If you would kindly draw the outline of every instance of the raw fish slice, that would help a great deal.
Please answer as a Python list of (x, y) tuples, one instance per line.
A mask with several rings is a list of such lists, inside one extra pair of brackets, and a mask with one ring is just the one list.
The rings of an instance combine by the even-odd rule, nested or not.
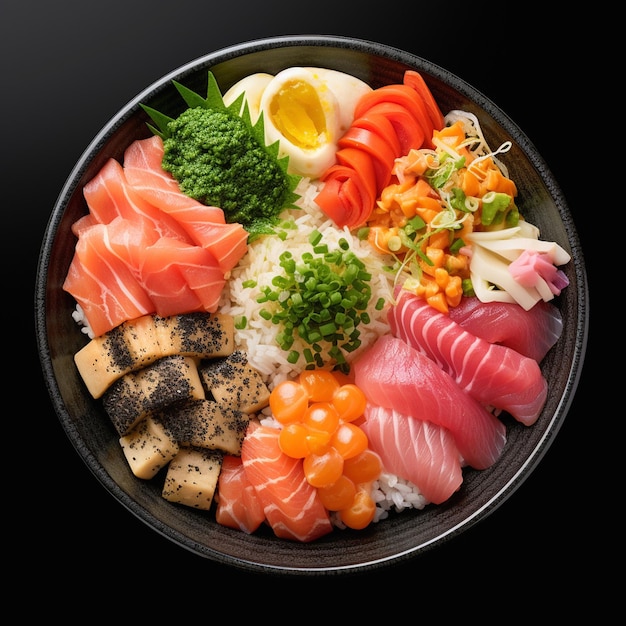
[(224, 224), (198, 221), (193, 224), (193, 237), (198, 244), (211, 252), (217, 260), (223, 272), (227, 272), (234, 268), (247, 251), (248, 233), (241, 224), (237, 223)]
[(368, 436), (370, 448), (378, 453), (381, 457), (385, 470), (412, 482), (429, 502), (439, 504), (445, 501), (459, 489), (463, 480), (460, 456), (453, 435), (445, 428), (431, 422), (405, 415), (391, 409), (368, 404), (365, 413), (365, 422), (360, 426)]
[(265, 512), (254, 487), (247, 478), (241, 457), (226, 454), (223, 459), (218, 484), (216, 516), (216, 520), (219, 524), (251, 534), (265, 521)]
[(155, 244), (160, 236), (154, 231), (151, 221), (141, 216), (137, 216), (132, 220), (117, 216), (100, 231), (106, 234), (110, 248), (122, 261), (126, 262), (137, 280), (142, 284), (141, 267), (146, 249)]
[(520, 422), (528, 426), (537, 420), (547, 398), (547, 384), (536, 361), (508, 347), (490, 343), (466, 331), (448, 316), (434, 309), (422, 298), (402, 289), (394, 306), (389, 309), (388, 318), (392, 333), (431, 359), (453, 378), (460, 387), (479, 402), (506, 411)]
[(448, 429), (453, 436), (458, 450), (466, 463), (477, 469), (484, 469), (492, 465), (499, 457), (506, 442), (506, 432), (504, 424), (458, 386), (453, 379), (430, 359), (401, 339), (390, 335), (383, 335), (369, 348), (360, 355), (353, 364), (355, 382), (364, 392), (369, 403), (387, 408), (423, 421), (428, 421)]
[[(157, 314), (165, 317), (179, 313), (189, 313), (203, 310), (204, 306), (199, 296), (190, 286), (181, 269), (191, 264), (195, 266), (207, 261), (206, 257), (199, 259), (199, 254), (208, 256), (210, 262), (215, 262), (210, 253), (202, 248), (173, 239), (162, 237), (153, 245), (144, 250), (143, 262), (141, 266), (141, 280), (155, 305)], [(223, 276), (220, 270), (220, 276), (223, 282)]]
[(559, 339), (563, 326), (562, 316), (559, 310), (553, 303), (540, 300), (531, 309), (527, 310), (515, 303), (501, 302), (482, 303), (477, 297), (464, 297), (458, 306), (450, 308), (449, 317), (465, 330), (491, 343), (498, 343), (513, 349), (528, 357), (540, 362)]
[(221, 297), (223, 291), (227, 282), (221, 269), (216, 265), (206, 265), (202, 266), (189, 264), (180, 266), (180, 270), (188, 284), (201, 301), (204, 311), (213, 312), (217, 311)]
[(83, 230), (97, 223), (99, 223), (94, 216), (89, 213), (78, 218), (72, 225), (71, 228), (72, 233), (78, 238)]
[(204, 205), (181, 192), (178, 183), (172, 175), (162, 169), (163, 143), (159, 136), (135, 141), (127, 149), (124, 156), (124, 170), (128, 181), (135, 191), (143, 198), (161, 209), (178, 221), (196, 244), (212, 250), (224, 272), (232, 269), (246, 252), (248, 234), (241, 224), (236, 223), (226, 224), (223, 210), (218, 207)]
[(223, 272), (218, 266), (215, 258), (208, 250), (174, 239), (163, 237), (143, 251), (143, 260), (141, 266), (141, 279), (155, 305), (157, 314), (164, 316), (201, 310), (216, 312), (222, 290), (226, 282)]
[(126, 177), (129, 183), (138, 194), (150, 203), (176, 218), (183, 225), (191, 221), (196, 221), (200, 213), (205, 216), (205, 221), (220, 223), (225, 223), (224, 211), (218, 207), (207, 206), (181, 192), (177, 181), (170, 173), (163, 170), (162, 165), (164, 151), (162, 139), (156, 135), (149, 138), (135, 141), (129, 145), (124, 154), (124, 169)]
[(155, 312), (154, 305), (143, 286), (137, 279), (133, 270), (110, 246), (106, 225), (96, 224), (82, 233), (76, 245), (75, 253), (62, 288), (72, 295), (80, 305), (95, 336), (100, 336), (125, 321)]
[(302, 460), (289, 457), (281, 451), (278, 442), (279, 430), (258, 423), (252, 419), (249, 425), (242, 445), (241, 456), (246, 475), (261, 500), (266, 518), (277, 537), (304, 542), (309, 542), (331, 532), (333, 528), (328, 513), (320, 501), (317, 490), (307, 482), (302, 465)]
[(97, 175), (86, 184), (83, 191), (90, 212), (98, 222), (107, 224), (112, 221), (115, 217), (119, 216), (132, 220), (137, 216), (141, 216), (150, 222), (155, 232), (160, 236), (165, 236), (179, 239), (191, 243), (191, 239), (184, 228), (168, 214), (145, 200), (132, 189), (127, 180), (122, 165), (111, 157), (100, 170)]

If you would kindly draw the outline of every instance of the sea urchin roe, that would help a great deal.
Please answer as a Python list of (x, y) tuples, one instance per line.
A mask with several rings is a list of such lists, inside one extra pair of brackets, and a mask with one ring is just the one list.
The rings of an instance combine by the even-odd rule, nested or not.
[(304, 371), (298, 380), (282, 381), (271, 391), (269, 402), (274, 418), (283, 425), (278, 438), (279, 447), (285, 455), (302, 460), (302, 466), (307, 482), (318, 490), (321, 501), (329, 511), (338, 511), (341, 520), (346, 526), (357, 529), (363, 528), (373, 521), (375, 506), (370, 494), (372, 481), (378, 478), (382, 470), (382, 463), (378, 454), (369, 449), (366, 433), (354, 422), (363, 415), (366, 405), (366, 398), (360, 388), (332, 372), (320, 369)]

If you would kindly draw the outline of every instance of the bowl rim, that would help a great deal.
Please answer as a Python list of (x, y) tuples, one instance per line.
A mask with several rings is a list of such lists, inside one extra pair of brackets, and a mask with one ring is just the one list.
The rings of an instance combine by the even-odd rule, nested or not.
[[(146, 87), (123, 106), (99, 131), (80, 156), (62, 187), (48, 221), (40, 251), (36, 277), (35, 296), (36, 336), (43, 376), (57, 416), (76, 451), (101, 484), (126, 508), (149, 527), (183, 548), (227, 565), (277, 574), (301, 574), (361, 571), (395, 563), (420, 554), (454, 537), (488, 516), (507, 500), (523, 483), (544, 456), (561, 427), (573, 401), (581, 374), (588, 339), (589, 321), (588, 287), (582, 250), (573, 220), (562, 192), (544, 160), (524, 133), (501, 109), (479, 91), (451, 72), (419, 56), (388, 45), (364, 39), (332, 35), (282, 35), (246, 41), (210, 52), (172, 70)], [(83, 172), (99, 149), (119, 126), (136, 112), (140, 104), (169, 86), (172, 80), (183, 81), (188, 75), (245, 54), (265, 51), (269, 48), (315, 46), (350, 49), (416, 67), (455, 87), (463, 95), (469, 98), (494, 118), (515, 141), (543, 179), (554, 201), (566, 231), (575, 264), (577, 297), (576, 338), (571, 369), (568, 375), (565, 393), (539, 443), (513, 478), (489, 501), (472, 515), (432, 540), (389, 558), (347, 566), (295, 569), (286, 564), (284, 568), (231, 557), (192, 542), (149, 512), (124, 492), (93, 455), (73, 424), (56, 380), (47, 332), (47, 280), (49, 255), (63, 214)]]

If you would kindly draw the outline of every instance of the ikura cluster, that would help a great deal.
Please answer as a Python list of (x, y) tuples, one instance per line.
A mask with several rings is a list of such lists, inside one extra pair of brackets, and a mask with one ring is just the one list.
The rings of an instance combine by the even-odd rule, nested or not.
[(279, 438), (279, 445), (284, 454), (303, 461), (303, 470), (309, 484), (317, 488), (319, 496), (326, 509), (337, 512), (341, 521), (350, 528), (359, 529), (365, 528), (374, 518), (375, 504), (370, 495), (372, 482), (378, 478), (382, 470), (382, 464), (379, 455), (369, 448), (366, 433), (354, 422), (362, 417), (366, 406), (366, 399), (361, 389), (352, 383), (343, 382), (332, 372), (320, 369), (302, 371), (297, 380), (289, 380), (279, 383), (271, 392), (269, 402), (273, 416), (282, 426)]

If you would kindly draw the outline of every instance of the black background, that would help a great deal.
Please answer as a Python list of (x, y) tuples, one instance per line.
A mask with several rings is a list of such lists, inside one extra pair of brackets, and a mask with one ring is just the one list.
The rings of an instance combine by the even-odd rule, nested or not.
[[(537, 147), (560, 184), (574, 216), (591, 276), (591, 230), (583, 220), (587, 195), (579, 192), (582, 145), (597, 140), (595, 128), (602, 116), (591, 79), (581, 69), (589, 56), (583, 45), (592, 26), (589, 15), (580, 20), (570, 15), (567, 30), (531, 4), (443, 3), (270, 2), (154, 2), (109, 0), (105, 2), (3, 0), (0, 16), (1, 96), (0, 152), (3, 175), (3, 263), (7, 304), (18, 294), (30, 311), (39, 248), (50, 212), (68, 174), (92, 138), (121, 107), (159, 77), (204, 54), (235, 43), (281, 34), (338, 34), (387, 43), (430, 60), (466, 80), (504, 110)], [(493, 614), (495, 598), (503, 604), (498, 621), (547, 605), (557, 611), (565, 605), (607, 607), (599, 561), (602, 541), (592, 522), (598, 511), (595, 473), (601, 474), (594, 435), (585, 401), (595, 397), (590, 381), (591, 367), (598, 346), (589, 341), (586, 366), (573, 406), (558, 436), (534, 474), (494, 514), (459, 538), (406, 564), (367, 575), (292, 580), (251, 574), (212, 563), (167, 541), (135, 518), (105, 492), (74, 451), (54, 414), (39, 369), (32, 316), (20, 316), (10, 309), (8, 329), (15, 329), (19, 357), (4, 389), (16, 399), (13, 386), (19, 384), (28, 396), (4, 417), (18, 428), (4, 447), (13, 451), (5, 463), (3, 496), (7, 547), (18, 557), (11, 584), (18, 588), (40, 590), (50, 586), (61, 590), (50, 609), (54, 615), (76, 616), (82, 600), (115, 612), (121, 599), (138, 597), (148, 603), (150, 619), (159, 618), (162, 605), (191, 619), (214, 619), (213, 613), (241, 617), (250, 606), (262, 616), (332, 618), (339, 614), (323, 603), (334, 598), (346, 608), (377, 606), (391, 619), (414, 619), (429, 608), (431, 617), (444, 616), (454, 609), (473, 618)], [(254, 600), (224, 604), (226, 588)], [(296, 614), (285, 613), (285, 596), (302, 599)]]

